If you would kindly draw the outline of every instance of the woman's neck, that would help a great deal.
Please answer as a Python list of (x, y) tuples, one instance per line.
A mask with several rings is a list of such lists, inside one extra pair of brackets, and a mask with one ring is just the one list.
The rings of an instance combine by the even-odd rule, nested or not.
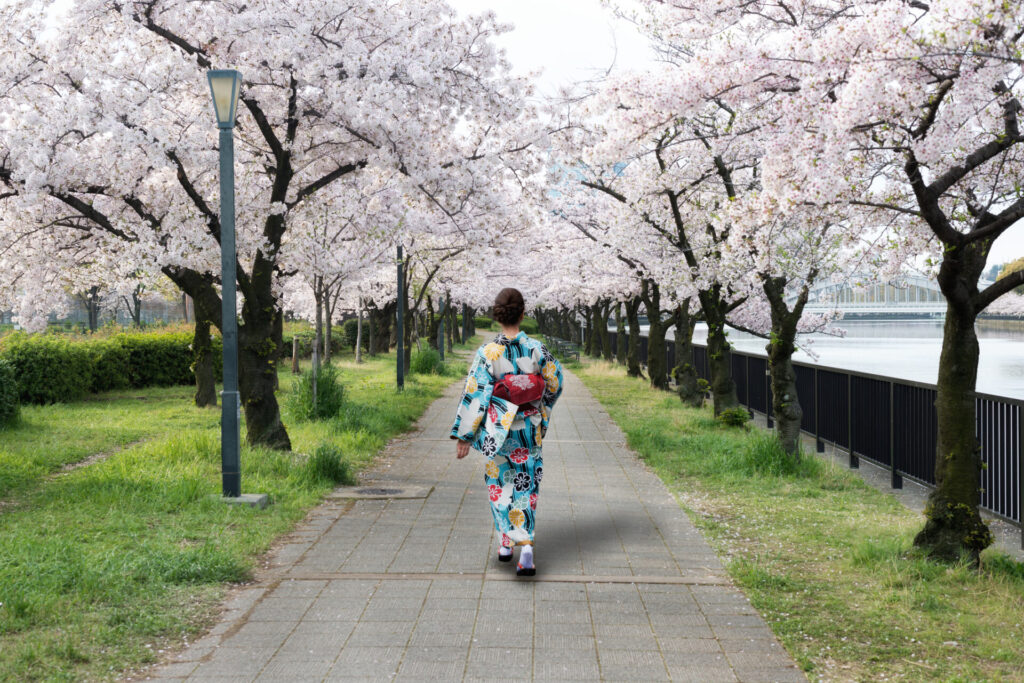
[(507, 326), (503, 324), (501, 326), (502, 330), (502, 334), (507, 338), (511, 339), (515, 337), (519, 334), (520, 330), (519, 325), (511, 326)]

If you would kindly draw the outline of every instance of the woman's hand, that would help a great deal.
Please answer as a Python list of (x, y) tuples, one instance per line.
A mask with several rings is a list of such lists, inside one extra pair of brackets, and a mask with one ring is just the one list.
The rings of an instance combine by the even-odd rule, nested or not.
[(467, 456), (469, 452), (470, 448), (470, 442), (463, 440), (457, 440), (456, 445), (456, 455), (457, 459), (461, 459)]

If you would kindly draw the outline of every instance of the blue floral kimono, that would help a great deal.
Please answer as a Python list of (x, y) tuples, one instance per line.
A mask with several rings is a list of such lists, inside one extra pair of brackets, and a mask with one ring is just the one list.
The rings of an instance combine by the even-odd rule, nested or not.
[[(450, 437), (468, 441), (487, 458), (485, 477), (495, 524), (504, 546), (532, 544), (534, 538), (535, 514), (540, 483), (543, 473), (541, 444), (548, 428), (551, 412), (562, 391), (562, 367), (540, 342), (521, 332), (512, 340), (500, 334), (491, 342), (479, 348), (470, 369)], [(545, 379), (545, 390), (540, 400), (520, 406), (493, 396), (494, 383), (507, 374), (539, 374)]]

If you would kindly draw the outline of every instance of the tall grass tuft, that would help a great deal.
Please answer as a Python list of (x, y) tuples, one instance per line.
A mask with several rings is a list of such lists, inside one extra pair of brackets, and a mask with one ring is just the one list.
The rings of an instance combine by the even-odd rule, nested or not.
[(441, 360), (439, 352), (431, 348), (426, 348), (412, 354), (410, 361), (410, 371), (417, 374), (431, 374), (444, 375), (444, 365)]
[(777, 435), (761, 433), (753, 436), (742, 454), (742, 468), (750, 475), (769, 477), (786, 477), (814, 479), (821, 476), (824, 468), (822, 462), (816, 458), (807, 454), (791, 455), (786, 453)]
[(349, 464), (345, 461), (341, 452), (338, 448), (330, 444), (323, 444), (316, 449), (312, 456), (307, 459), (304, 466), (304, 473), (308, 479), (315, 482), (326, 481), (334, 484), (353, 485), (357, 483), (356, 478), (351, 469)]
[(344, 402), (344, 388), (340, 381), (338, 370), (332, 365), (326, 364), (321, 367), (317, 376), (317, 393), (315, 406), (313, 398), (313, 375), (312, 370), (304, 372), (297, 378), (285, 402), (288, 410), (292, 416), (299, 420), (329, 419), (338, 415)]
[(431, 348), (424, 348), (423, 350), (413, 353), (410, 360), (410, 371), (415, 374), (428, 375), (449, 376), (453, 377), (465, 374), (466, 369), (464, 362), (454, 361), (441, 361), (440, 353), (436, 350)]

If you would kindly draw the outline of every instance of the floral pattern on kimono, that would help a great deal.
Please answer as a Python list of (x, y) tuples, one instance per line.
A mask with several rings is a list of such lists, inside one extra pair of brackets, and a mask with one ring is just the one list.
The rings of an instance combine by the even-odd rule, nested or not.
[[(561, 394), (563, 381), (562, 368), (542, 343), (521, 332), (511, 339), (500, 334), (491, 342), (482, 346), (477, 350), (470, 368), (451, 432), (451, 437), (469, 441), (471, 446), (490, 459), (497, 455), (511, 432), (520, 432), (521, 445), (531, 448), (539, 448), (547, 431), (553, 406)], [(545, 388), (542, 399), (520, 406), (493, 396), (494, 384), (507, 374), (539, 374), (545, 379)]]
[[(478, 350), (470, 369), (451, 433), (452, 437), (468, 441), (487, 458), (484, 476), (495, 526), (504, 547), (533, 543), (540, 482), (543, 476), (542, 441), (548, 429), (552, 410), (562, 391), (563, 379), (561, 366), (541, 343), (521, 332), (512, 339), (500, 335)], [(545, 380), (545, 389), (540, 399), (521, 406), (493, 397), (494, 383), (507, 375), (540, 374)]]

